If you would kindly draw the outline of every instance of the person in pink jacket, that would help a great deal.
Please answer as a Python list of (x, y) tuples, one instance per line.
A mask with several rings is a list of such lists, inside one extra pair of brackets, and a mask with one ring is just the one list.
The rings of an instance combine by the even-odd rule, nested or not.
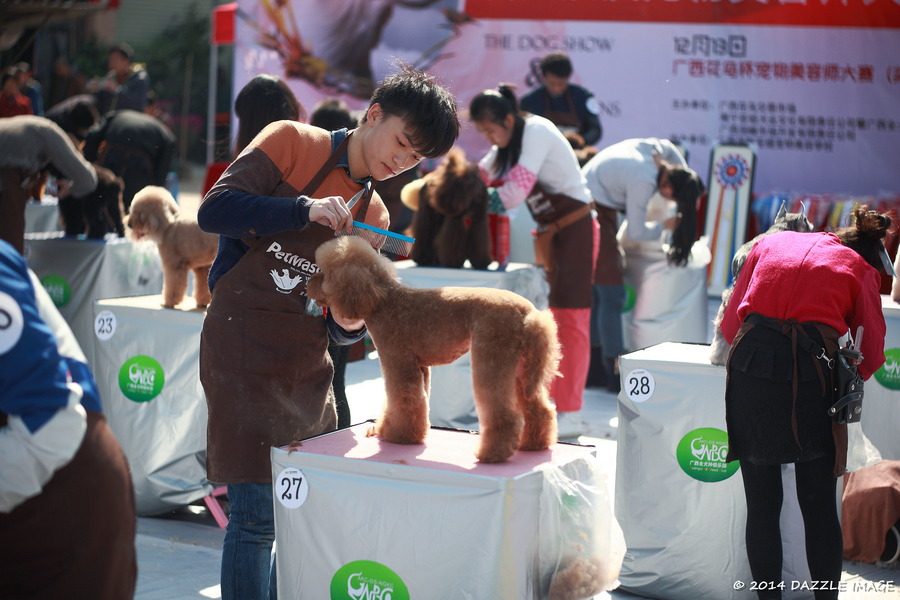
[(812, 581), (829, 583), (815, 592), (815, 600), (837, 599), (842, 567), (843, 541), (836, 503), (836, 481), (846, 470), (847, 438), (846, 424), (838, 424), (827, 411), (839, 398), (834, 389), (835, 373), (829, 361), (846, 342), (838, 339), (849, 333), (863, 356), (857, 371), (866, 380), (883, 364), (885, 327), (880, 298), (881, 270), (894, 271), (882, 243), (891, 225), (891, 218), (861, 206), (855, 210), (855, 224), (832, 233), (783, 232), (761, 238), (752, 249), (741, 272), (721, 326), (724, 338), (733, 345), (727, 361), (726, 418), (729, 440), (728, 461), (740, 460), (747, 507), (746, 545), (752, 576), (759, 585), (758, 598), (780, 598), (786, 586), (782, 580), (782, 542), (779, 522), (783, 496), (780, 465), (795, 463), (798, 499), (805, 526), (807, 559)]

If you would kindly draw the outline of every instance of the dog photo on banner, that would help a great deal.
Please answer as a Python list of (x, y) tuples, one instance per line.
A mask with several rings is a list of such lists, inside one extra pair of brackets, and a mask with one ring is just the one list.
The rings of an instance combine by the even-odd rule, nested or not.
[(714, 148), (711, 156), (705, 234), (709, 241), (712, 258), (708, 268), (708, 295), (719, 296), (731, 284), (732, 276), (731, 264), (736, 251), (746, 242), (747, 221), (752, 192), (753, 176), (756, 154), (748, 145), (721, 144)]

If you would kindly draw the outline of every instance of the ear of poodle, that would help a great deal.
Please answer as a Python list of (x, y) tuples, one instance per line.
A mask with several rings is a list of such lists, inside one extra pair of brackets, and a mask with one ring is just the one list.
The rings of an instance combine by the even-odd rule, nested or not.
[(404, 186), (401, 191), (400, 197), (402, 204), (414, 211), (419, 210), (420, 200), (420, 193), (426, 182), (426, 178), (421, 178), (412, 181)]
[(347, 236), (325, 243), (316, 250), (316, 261), (324, 278), (314, 284), (312, 292), (321, 291), (327, 304), (347, 319), (365, 319), (385, 300), (390, 284), (394, 277), (394, 268), (388, 259), (379, 255), (365, 240), (352, 236)]

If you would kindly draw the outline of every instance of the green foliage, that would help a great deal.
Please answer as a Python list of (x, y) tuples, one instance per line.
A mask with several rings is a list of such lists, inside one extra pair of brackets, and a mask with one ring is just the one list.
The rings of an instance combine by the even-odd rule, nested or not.
[[(161, 106), (171, 117), (175, 134), (181, 139), (182, 129), (186, 129), (188, 141), (187, 158), (192, 161), (205, 162), (206, 125), (208, 94), (210, 18), (207, 14), (199, 14), (196, 4), (192, 4), (180, 19), (174, 22), (149, 44), (136, 50), (136, 56), (145, 64), (151, 80), (151, 88), (156, 94)], [(188, 95), (187, 120), (181, 118), (184, 112), (185, 80), (190, 75)]]
[(101, 44), (94, 38), (87, 42), (80, 45), (78, 50), (77, 57), (72, 60), (74, 66), (89, 79), (96, 77), (100, 78), (106, 75), (108, 71), (108, 55), (113, 45)]

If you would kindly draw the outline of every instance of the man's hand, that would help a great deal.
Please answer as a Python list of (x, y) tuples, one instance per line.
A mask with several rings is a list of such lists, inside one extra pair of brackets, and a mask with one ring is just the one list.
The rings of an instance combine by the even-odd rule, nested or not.
[(309, 220), (329, 227), (336, 231), (343, 229), (348, 233), (352, 230), (353, 224), (352, 216), (343, 198), (339, 196), (331, 196), (320, 199), (313, 199), (309, 209)]
[(344, 318), (334, 310), (330, 309), (333, 318), (336, 324), (346, 331), (350, 332), (358, 330), (365, 326), (365, 321), (362, 319), (356, 320)]
[(57, 198), (61, 200), (67, 198), (71, 191), (72, 185), (72, 181), (67, 179), (57, 179)]

